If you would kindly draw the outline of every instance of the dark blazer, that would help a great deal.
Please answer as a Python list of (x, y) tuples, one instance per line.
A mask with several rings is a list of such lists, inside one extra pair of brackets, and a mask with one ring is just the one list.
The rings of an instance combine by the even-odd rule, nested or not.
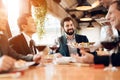
[[(70, 56), (69, 50), (68, 49), (67, 40), (64, 34), (63, 36), (59, 37), (59, 42), (60, 46), (56, 52), (58, 52), (62, 54), (64, 56)], [(77, 43), (86, 42), (88, 42), (88, 40), (86, 36), (75, 34), (75, 39)], [(80, 49), (77, 49), (78, 54), (81, 55), (80, 53)]]
[(23, 34), (21, 32), (21, 34), (16, 36), (9, 39), (9, 43), (12, 48), (18, 53), (23, 54), (21, 55), (34, 54), (32, 50), (29, 45), (28, 45), (26, 40)]
[[(110, 65), (109, 64), (109, 56), (101, 56), (95, 55), (94, 58), (94, 63), (97, 64), (104, 64), (106, 66)], [(120, 48), (119, 46), (119, 51), (117, 53), (113, 53), (111, 57), (111, 59), (113, 66), (120, 66)]]
[(2, 34), (0, 34), (0, 57), (4, 55), (7, 55), (12, 57), (16, 59), (22, 59), (28, 61), (32, 61), (33, 57), (34, 56), (24, 56), (20, 54), (19, 54), (10, 47), (6, 36)]

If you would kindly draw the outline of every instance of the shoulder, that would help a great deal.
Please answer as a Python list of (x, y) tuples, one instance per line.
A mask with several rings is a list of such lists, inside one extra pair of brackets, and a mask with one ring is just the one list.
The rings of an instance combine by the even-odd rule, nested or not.
[(57, 39), (61, 42), (66, 42), (67, 39), (66, 38), (64, 35), (61, 36)]
[(0, 39), (6, 39), (4, 38), (8, 39), (7, 38), (4, 34), (0, 34)]
[(19, 34), (15, 36), (8, 39), (10, 41), (8, 42), (19, 40), (22, 35), (23, 34)]
[(59, 37), (58, 38), (58, 39), (62, 39), (66, 37), (63, 35)]
[(76, 37), (80, 37), (87, 38), (85, 35), (75, 34)]
[(75, 35), (76, 41), (81, 42), (89, 42), (88, 38), (84, 35), (79, 35), (77, 34)]

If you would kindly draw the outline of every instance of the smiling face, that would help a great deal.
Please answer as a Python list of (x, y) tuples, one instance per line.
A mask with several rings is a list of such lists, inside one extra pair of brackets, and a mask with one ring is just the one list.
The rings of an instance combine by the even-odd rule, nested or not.
[(70, 19), (69, 21), (65, 21), (64, 24), (63, 28), (66, 34), (69, 35), (73, 35), (75, 30), (75, 27), (72, 21)]
[(117, 9), (117, 3), (112, 4), (109, 8), (109, 10), (106, 17), (110, 22), (113, 28), (114, 26), (115, 28), (120, 30), (120, 10)]

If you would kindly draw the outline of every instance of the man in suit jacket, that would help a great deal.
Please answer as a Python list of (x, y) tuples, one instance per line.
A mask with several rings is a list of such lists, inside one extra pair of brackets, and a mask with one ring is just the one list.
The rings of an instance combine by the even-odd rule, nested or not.
[(32, 34), (36, 32), (36, 26), (34, 21), (31, 15), (27, 14), (24, 14), (18, 18), (18, 25), (20, 29), (21, 33), (20, 34), (13, 37), (9, 39), (10, 46), (17, 52), (23, 55), (34, 54), (36, 54), (34, 41), (32, 42), (32, 46), (30, 42), (32, 41), (31, 38)]
[(11, 66), (14, 66), (15, 59), (14, 61), (15, 58), (16, 60), (20, 59), (28, 61), (35, 61), (37, 63), (40, 61), (41, 57), (41, 55), (37, 54), (33, 56), (34, 55), (28, 55), (26, 56), (19, 54), (14, 50), (10, 47), (6, 36), (2, 34), (0, 34), (0, 71), (5, 71), (11, 68), (13, 67)]
[[(119, 23), (120, 19), (120, 15), (119, 17), (120, 13), (120, 0), (116, 0), (118, 1), (113, 1), (110, 6), (109, 9), (109, 10), (106, 17), (110, 22), (112, 26), (113, 27), (117, 29), (118, 31), (119, 37), (120, 39), (120, 21)], [(110, 61), (109, 60), (109, 56), (108, 55), (98, 56), (100, 55), (95, 55), (95, 56), (91, 54), (88, 54), (90, 53), (83, 51), (85, 50), (81, 50), (81, 53), (85, 55), (82, 57), (77, 58), (78, 61), (81, 62), (89, 63), (100, 64), (104, 64), (106, 67), (108, 65)], [(120, 66), (120, 40), (119, 38), (118, 48), (118, 52), (114, 53), (111, 55), (111, 59), (113, 66)]]
[(7, 39), (6, 36), (5, 36), (2, 34), (0, 34), (0, 52), (1, 50), (0, 56), (7, 55), (12, 57), (16, 59), (22, 59), (28, 61), (32, 61), (33, 57), (34, 56), (24, 56), (20, 54), (19, 54), (14, 50), (10, 47)]
[(59, 40), (59, 44), (60, 46), (56, 52), (58, 53), (54, 55), (57, 55), (58, 57), (61, 56), (69, 56), (73, 53), (74, 54), (78, 53), (76, 54), (81, 55), (79, 52), (80, 52), (80, 50), (76, 48), (72, 48), (69, 44), (68, 46), (68, 43), (75, 42), (79, 43), (84, 42), (88, 42), (88, 40), (86, 36), (76, 34), (75, 32), (76, 28), (73, 20), (71, 20), (73, 19), (69, 17), (65, 17), (61, 22), (61, 26), (65, 33), (65, 34), (60, 37), (59, 36), (58, 42)]

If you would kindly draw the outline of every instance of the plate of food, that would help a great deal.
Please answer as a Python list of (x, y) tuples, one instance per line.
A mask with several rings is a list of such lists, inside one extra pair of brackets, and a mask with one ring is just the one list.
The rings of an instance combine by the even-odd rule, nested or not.
[(93, 42), (82, 42), (80, 43), (74, 42), (67, 44), (71, 46), (71, 47), (80, 48), (89, 48), (95, 43)]
[(35, 64), (35, 62), (31, 61), (32, 62), (28, 62), (21, 60), (17, 61), (16, 61), (12, 70), (10, 71), (22, 71), (27, 69), (31, 66)]
[(13, 67), (10, 71), (4, 72), (0, 74), (0, 78), (16, 78), (20, 77), (23, 73), (23, 71), (27, 69), (31, 66), (35, 64), (35, 62), (28, 62), (21, 60), (17, 60), (19, 61), (16, 61)]

